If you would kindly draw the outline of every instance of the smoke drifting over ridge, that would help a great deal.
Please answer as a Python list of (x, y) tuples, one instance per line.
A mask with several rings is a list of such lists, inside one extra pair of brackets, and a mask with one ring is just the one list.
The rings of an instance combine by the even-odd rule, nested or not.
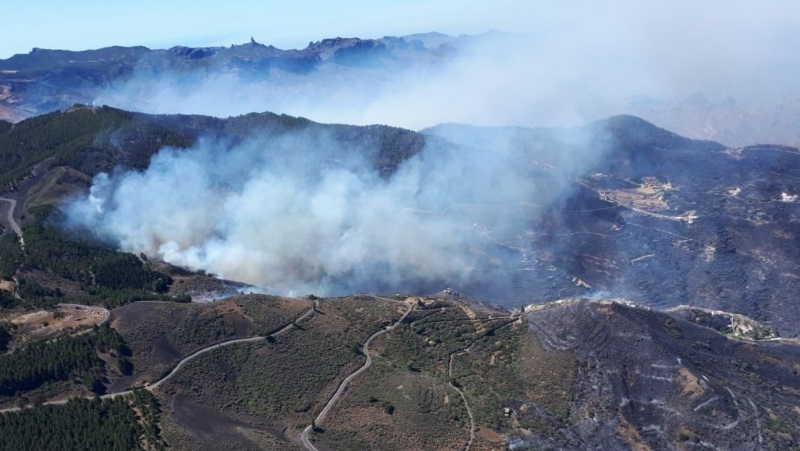
[[(577, 133), (566, 151), (544, 164), (534, 164), (540, 156), (514, 139), (510, 129), (504, 139), (471, 147), (429, 146), (387, 178), (380, 177), (367, 161), (333, 139), (299, 133), (276, 140), (255, 138), (243, 144), (204, 140), (188, 151), (164, 149), (146, 171), (97, 176), (90, 196), (66, 206), (73, 225), (88, 227), (123, 248), (282, 292), (341, 293), (364, 290), (407, 289), (445, 282), (455, 285), (485, 276), (487, 268), (514, 265), (526, 252), (520, 238), (542, 210), (566, 195), (567, 178), (589, 167), (604, 147), (595, 135)], [(798, 38), (795, 15), (774, 9), (754, 11), (744, 2), (673, 3), (663, 6), (617, 1), (601, 5), (581, 1), (580, 8), (528, 6), (528, 2), (515, 2), (520, 17), (531, 18), (530, 34), (493, 34), (479, 38), (459, 38), (437, 51), (396, 59), (364, 57), (354, 65), (329, 61), (305, 73), (270, 67), (257, 74), (234, 67), (193, 72), (147, 60), (127, 79), (98, 92), (95, 102), (146, 112), (233, 115), (254, 111), (271, 111), (303, 116), (322, 122), (362, 124), (384, 123), (418, 129), (449, 121), (485, 125), (570, 125), (629, 111), (633, 101), (646, 106), (680, 101), (700, 91), (715, 100), (731, 96), (750, 103), (797, 95), (797, 61), (785, 44)], [(788, 11), (798, 8), (785, 1)]]
[(114, 84), (96, 95), (95, 102), (146, 112), (207, 114), (217, 116), (235, 115), (255, 111), (271, 111), (307, 117), (322, 122), (361, 124), (382, 123), (416, 129), (447, 122), (493, 125), (551, 126), (578, 125), (613, 115), (629, 113), (669, 120), (659, 109), (677, 107), (702, 93), (711, 105), (733, 98), (743, 110), (780, 103), (800, 96), (796, 81), (800, 66), (792, 44), (800, 39), (800, 8), (795, 2), (779, 1), (757, 7), (748, 2), (730, 1), (689, 2), (681, 1), (658, 5), (622, 0), (601, 3), (582, 1), (561, 5), (550, 2), (505, 2), (502, 7), (514, 22), (499, 24), (516, 33), (451, 39), (423, 41), (431, 52), (366, 55), (355, 65), (340, 64), (333, 58), (309, 72), (294, 73), (273, 66), (255, 74), (236, 68), (207, 68), (190, 76), (178, 66), (156, 71), (146, 61), (125, 81)]
[(589, 147), (590, 135), (576, 131), (570, 135), (569, 151), (550, 152), (560, 168), (546, 167), (544, 174), (536, 156), (504, 139), (476, 147), (458, 147), (433, 138), (420, 153), (402, 163), (394, 173), (382, 178), (365, 157), (326, 134), (301, 132), (276, 137), (251, 139), (235, 146), (225, 141), (202, 139), (190, 150), (163, 149), (153, 158), (147, 171), (98, 174), (88, 195), (62, 206), (72, 227), (85, 227), (127, 251), (144, 254), (189, 268), (206, 270), (222, 277), (253, 284), (274, 292), (290, 294), (340, 294), (364, 291), (422, 291), (473, 282), (491, 284), (503, 281), (481, 279), (487, 267), (519, 265), (520, 254), (498, 253), (498, 242), (516, 243), (532, 220), (531, 209), (547, 205), (564, 197), (568, 178), (602, 153), (597, 143)]
[[(103, 89), (94, 96), (93, 103), (158, 114), (204, 114), (220, 117), (240, 115), (255, 111), (268, 111), (306, 117), (319, 122), (364, 125), (380, 123), (418, 130), (448, 122), (490, 126), (578, 126), (594, 120), (626, 112), (628, 102), (633, 98), (645, 96), (674, 98), (676, 94), (663, 87), (637, 55), (622, 56), (612, 49), (600, 56), (581, 42), (560, 41), (563, 35), (532, 35), (488, 33), (480, 36), (452, 38), (440, 47), (430, 44), (429, 52), (402, 52), (393, 59), (379, 55), (362, 55), (354, 65), (340, 64), (329, 58), (309, 72), (296, 73), (278, 68), (271, 68), (255, 74), (238, 68), (210, 68), (197, 72), (187, 72), (181, 67), (162, 67), (159, 62), (143, 61), (130, 77)], [(608, 65), (608, 57), (617, 62)]]

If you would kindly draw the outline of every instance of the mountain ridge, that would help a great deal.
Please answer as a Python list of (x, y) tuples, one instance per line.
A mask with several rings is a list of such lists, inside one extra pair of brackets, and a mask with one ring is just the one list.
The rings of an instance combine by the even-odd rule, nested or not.
[[(21, 209), (18, 218), (35, 205), (52, 205), (66, 193), (88, 190), (88, 181), (99, 172), (111, 172), (118, 166), (143, 172), (148, 166), (150, 157), (166, 144), (188, 149), (200, 136), (214, 136), (240, 142), (257, 133), (278, 136), (294, 130), (308, 130), (312, 135), (331, 136), (367, 157), (377, 172), (387, 181), (403, 162), (417, 155), (427, 143), (443, 148), (464, 148), (476, 153), (495, 147), (517, 149), (519, 160), (551, 190), (559, 186), (553, 205), (544, 210), (532, 210), (524, 235), (495, 237), (483, 244), (493, 250), (476, 273), (482, 277), (465, 281), (459, 290), (514, 305), (573, 296), (614, 295), (662, 307), (686, 304), (741, 313), (772, 324), (786, 337), (798, 335), (791, 295), (796, 283), (790, 274), (800, 274), (794, 248), (781, 244), (800, 233), (791, 218), (798, 216), (795, 187), (800, 169), (800, 152), (768, 145), (734, 150), (712, 142), (689, 140), (627, 115), (567, 132), (558, 129), (484, 128), (451, 125), (426, 130), (424, 134), (385, 126), (336, 126), (272, 113), (252, 114), (226, 119), (186, 115), (152, 115), (105, 108), (79, 107), (24, 121), (0, 134), (0, 139), (9, 142), (8, 152), (24, 141), (46, 147), (17, 151), (2, 180), (8, 188), (25, 181), (27, 187), (15, 195)], [(83, 121), (87, 135), (71, 135), (70, 144), (49, 148), (41, 125), (49, 120), (53, 132)], [(559, 171), (574, 164), (562, 151), (595, 152), (605, 148), (610, 150), (589, 166), (564, 178)], [(29, 178), (30, 171), (42, 159), (55, 157), (52, 168), (37, 178)], [(481, 207), (463, 206), (453, 212), (482, 222)], [(577, 131), (588, 131), (603, 138), (596, 141), (568, 141)], [(424, 288), (437, 292), (443, 286), (434, 284)], [(35, 184), (27, 204), (25, 195)], [(751, 177), (764, 181), (747, 184)]]
[(311, 42), (303, 49), (280, 49), (271, 45), (260, 44), (251, 38), (250, 42), (228, 46), (204, 47), (175, 46), (165, 49), (152, 49), (142, 46), (123, 47), (113, 46), (90, 50), (55, 50), (35, 48), (26, 54), (16, 54), (6, 59), (0, 59), (0, 118), (14, 121), (52, 110), (66, 107), (72, 103), (91, 103), (95, 91), (115, 81), (125, 80), (136, 71), (144, 71), (153, 74), (169, 71), (202, 71), (212, 69), (223, 72), (231, 70), (253, 75), (276, 69), (295, 74), (307, 74), (326, 64), (357, 67), (394, 65), (420, 58), (434, 60), (441, 59), (445, 46), (450, 53), (472, 36), (449, 37), (435, 48), (427, 48), (421, 40), (387, 36), (379, 39), (343, 38), (329, 38)]
[[(112, 407), (133, 419), (146, 400), (148, 418), (118, 431), (136, 448), (165, 443), (176, 449), (300, 449), (304, 429), (313, 445), (333, 449), (459, 449), (470, 439), (474, 451), (523, 446), (567, 450), (652, 448), (788, 449), (800, 442), (797, 416), (800, 358), (795, 283), (788, 274), (800, 273), (791, 240), (800, 233), (791, 218), (800, 216), (793, 194), (800, 179), (800, 151), (768, 145), (741, 149), (684, 138), (632, 116), (619, 116), (571, 130), (479, 127), (450, 124), (418, 132), (385, 126), (330, 125), (276, 113), (254, 113), (225, 119), (196, 115), (151, 115), (107, 107), (75, 106), (0, 127), (0, 157), (9, 163), (2, 175), (14, 189), (3, 195), (15, 199), (26, 242), (23, 254), (9, 226), (0, 241), (3, 278), (0, 341), (11, 344), (14, 353), (0, 355), (5, 368), (26, 371), (19, 362), (42, 361), (35, 353), (80, 342), (82, 353), (61, 353), (63, 360), (91, 357), (91, 368), (45, 376), (15, 392), (14, 379), (5, 380), (2, 408), (32, 407), (0, 414), (0, 424), (35, 424), (37, 416), (81, 409), (85, 416)], [(390, 288), (410, 295), (289, 298), (235, 293), (248, 288), (99, 243), (86, 234), (62, 231), (52, 208), (67, 196), (86, 192), (99, 172), (145, 174), (164, 146), (176, 155), (189, 154), (204, 136), (228, 144), (225, 153), (255, 135), (270, 141), (297, 134), (331, 140), (367, 159), (380, 187), (433, 144), (462, 158), (502, 151), (558, 194), (547, 206), (513, 205), (531, 212), (520, 235), (488, 231), (478, 246), (489, 255), (471, 278), (458, 285), (446, 280)], [(109, 303), (111, 320), (96, 333), (116, 347), (96, 342), (94, 329), (54, 331), (59, 340), (27, 347), (31, 320), (63, 316), (63, 307), (39, 308), (75, 298), (91, 303)], [(312, 422), (342, 381), (363, 365), (365, 351), (373, 364), (353, 380), (319, 425)], [(473, 227), (485, 218), (486, 205), (445, 205)], [(39, 403), (106, 392), (111, 399), (34, 407)], [(324, 157), (328, 168), (343, 164), (345, 151), (332, 158), (313, 145), (306, 151)], [(409, 315), (366, 347), (366, 340), (398, 321), (407, 310)], [(166, 374), (173, 376), (151, 390), (140, 390)], [(81, 427), (64, 420), (58, 436)], [(475, 180), (477, 173), (467, 171), (455, 181)], [(26, 449), (42, 449), (42, 444), (30, 439)], [(190, 297), (221, 301), (185, 303)], [(424, 210), (423, 218), (447, 213)], [(567, 171), (580, 158), (591, 161)], [(168, 201), (164, 189), (154, 201)], [(111, 432), (97, 428), (98, 439)]]

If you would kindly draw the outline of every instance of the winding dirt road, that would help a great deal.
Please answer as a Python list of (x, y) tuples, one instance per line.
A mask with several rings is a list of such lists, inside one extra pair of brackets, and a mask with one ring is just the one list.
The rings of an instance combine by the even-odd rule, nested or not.
[[(322, 423), (330, 410), (352, 380), (365, 371), (371, 366), (372, 360), (369, 351), (369, 347), (372, 341), (379, 336), (393, 329), (401, 323), (409, 315), (412, 310), (412, 305), (401, 301), (397, 301), (391, 300), (395, 302), (402, 302), (407, 308), (405, 312), (400, 319), (388, 327), (371, 335), (364, 343), (362, 347), (362, 353), (367, 357), (364, 365), (351, 374), (342, 381), (337, 390), (322, 410), (314, 420), (314, 425), (318, 425)], [(310, 451), (319, 451), (311, 442), (309, 438), (309, 433), (313, 430), (312, 425), (308, 425), (303, 431), (301, 437), (301, 441), (304, 447)]]
[(8, 198), (0, 198), (0, 201), (9, 202), (9, 208), (7, 214), (7, 221), (11, 226), (14, 231), (22, 241), (22, 232), (21, 228), (14, 218), (13, 214), (16, 207), (16, 200)]
[[(465, 445), (464, 451), (470, 451), (475, 440), (476, 428), (477, 430), (475, 419), (472, 410), (462, 389), (455, 385), (453, 381), (453, 361), (455, 356), (469, 352), (470, 350), (477, 342), (477, 340), (471, 343), (468, 347), (460, 351), (455, 352), (450, 355), (448, 367), (448, 375), (452, 381), (448, 383), (461, 397), (465, 405), (470, 423), (469, 439)], [(514, 320), (506, 324), (495, 329), (495, 332), (516, 322), (519, 321), (519, 317), (513, 314), (511, 315), (498, 317), (493, 319), (501, 319), (506, 318)]]
[(464, 451), (470, 451), (472, 445), (475, 439), (475, 435), (476, 429), (475, 420), (470, 406), (465, 395), (462, 390), (451, 382), (450, 381), (450, 385), (460, 396), (465, 405), (470, 423), (469, 439), (465, 445)]
[(172, 378), (186, 363), (203, 354), (219, 348), (239, 343), (263, 341), (270, 337), (274, 337), (282, 334), (294, 328), (294, 323), (304, 320), (314, 312), (316, 307), (316, 300), (314, 306), (302, 315), (276, 332), (266, 336), (259, 336), (244, 338), (233, 339), (221, 342), (196, 351), (181, 360), (166, 376), (154, 383), (145, 385), (145, 389), (151, 391), (156, 389), (165, 382)]
[[(257, 336), (253, 337), (232, 339), (204, 347), (185, 357), (166, 375), (154, 383), (146, 384), (144, 389), (150, 391), (156, 390), (161, 385), (173, 377), (185, 364), (199, 356), (206, 353), (219, 348), (239, 343), (263, 341), (270, 337), (274, 337), (285, 333), (294, 328), (296, 323), (302, 321), (312, 314), (317, 307), (317, 301), (314, 301), (313, 307), (297, 318), (277, 331), (266, 336)], [(132, 394), (134, 389), (99, 396), (100, 399), (111, 399)], [(25, 406), (9, 408), (0, 410), (0, 414), (7, 412), (12, 412), (34, 407), (34, 405), (30, 404)], [(61, 405), (66, 404), (69, 400), (78, 398), (69, 398), (61, 400), (45, 402), (41, 405)], [(86, 399), (93, 399), (93, 396), (87, 396)], [(73, 304), (64, 304), (71, 306)]]

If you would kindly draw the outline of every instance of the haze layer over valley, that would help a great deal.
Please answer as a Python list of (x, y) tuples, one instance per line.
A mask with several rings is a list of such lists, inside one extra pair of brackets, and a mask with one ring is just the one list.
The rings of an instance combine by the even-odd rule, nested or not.
[(498, 31), (469, 35), (429, 33), (379, 37), (372, 35), (333, 37), (284, 50), (271, 45), (269, 37), (239, 45), (202, 47), (176, 46), (162, 50), (139, 47), (112, 47), (84, 52), (38, 49), (0, 61), (0, 115), (14, 120), (78, 103), (106, 105), (153, 113), (205, 114), (219, 117), (266, 111), (306, 117), (321, 122), (366, 125), (380, 123), (417, 130), (449, 122), (494, 126), (578, 126), (614, 115), (631, 113), (684, 136), (718, 141), (733, 146), (769, 143), (798, 145), (799, 91), (794, 80), (799, 67), (791, 43), (800, 39), (795, 3), (781, 1), (768, 8), (755, 8), (747, 2), (674, 2), (669, 5), (648, 5), (619, 0), (605, 6), (582, 1), (575, 5), (549, 5), (512, 1), (499, 6), (506, 17), (517, 17)]

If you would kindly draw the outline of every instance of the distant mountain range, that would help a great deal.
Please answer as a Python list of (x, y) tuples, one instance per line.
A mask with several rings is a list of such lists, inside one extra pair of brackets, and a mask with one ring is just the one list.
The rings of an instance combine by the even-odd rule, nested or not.
[[(0, 61), (0, 118), (12, 122), (79, 103), (86, 104), (100, 103), (122, 108), (157, 113), (199, 113), (223, 116), (268, 110), (327, 121), (356, 122), (329, 112), (345, 109), (368, 110), (381, 99), (378, 93), (388, 93), (391, 99), (401, 98), (409, 83), (420, 83), (421, 91), (441, 89), (440, 83), (425, 87), (426, 79), (460, 58), (469, 61), (476, 47), (490, 54), (527, 51), (516, 35), (492, 31), (479, 35), (451, 36), (436, 32), (375, 39), (333, 38), (310, 43), (303, 49), (282, 49), (252, 41), (227, 47), (193, 47), (177, 46), (167, 49), (114, 46), (95, 50), (73, 51), (38, 49)], [(632, 114), (688, 137), (711, 140), (735, 147), (764, 143), (800, 146), (800, 98), (789, 97), (755, 106), (738, 103), (733, 99), (712, 102), (699, 94), (682, 101), (622, 99), (613, 110), (603, 109), (599, 118), (614, 114)], [(462, 93), (457, 92), (441, 99), (457, 110)], [(446, 86), (448, 78), (463, 74), (457, 63), (442, 77)], [(221, 98), (242, 108), (214, 108), (224, 103)], [(481, 89), (479, 72), (470, 82), (480, 84), (469, 89)], [(474, 64), (491, 66), (490, 58)], [(359, 124), (373, 123), (366, 114)], [(214, 92), (214, 96), (205, 99), (203, 92)]]
[(312, 42), (304, 49), (283, 50), (256, 42), (253, 38), (249, 43), (227, 47), (194, 47), (177, 46), (167, 49), (151, 49), (144, 47), (109, 47), (95, 50), (77, 51), (53, 50), (35, 48), (27, 54), (18, 54), (0, 62), (0, 119), (15, 121), (78, 103), (91, 103), (99, 89), (127, 79), (136, 71), (152, 76), (168, 73), (186, 76), (216, 73), (234, 73), (242, 79), (253, 80), (268, 78), (274, 70), (292, 74), (307, 74), (328, 65), (356, 68), (381, 68), (386, 70), (411, 64), (434, 64), (455, 52), (467, 42), (500, 34), (493, 32), (478, 36), (465, 36), (453, 37), (438, 33), (417, 34), (404, 37), (384, 37), (379, 39), (335, 38)]

